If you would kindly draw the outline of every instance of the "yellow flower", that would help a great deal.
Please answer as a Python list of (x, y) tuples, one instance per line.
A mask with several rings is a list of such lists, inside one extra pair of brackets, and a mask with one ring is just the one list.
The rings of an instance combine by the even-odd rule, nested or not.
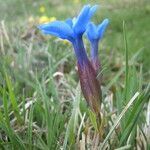
[(44, 23), (49, 22), (49, 18), (46, 16), (41, 16), (39, 19), (39, 23)]
[(55, 21), (57, 19), (54, 17), (50, 17), (49, 20), (49, 22)]
[(74, 0), (75, 5), (76, 4), (80, 3), (80, 0)]
[(39, 18), (39, 23), (45, 23), (55, 21), (57, 19), (54, 17), (50, 17), (50, 18), (47, 16), (44, 15)]
[(46, 9), (44, 6), (40, 6), (39, 12), (40, 11), (42, 13), (44, 13)]

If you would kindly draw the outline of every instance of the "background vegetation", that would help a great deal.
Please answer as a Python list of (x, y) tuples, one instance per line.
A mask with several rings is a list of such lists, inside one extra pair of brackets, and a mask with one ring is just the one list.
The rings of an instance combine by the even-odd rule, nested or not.
[[(147, 0), (114, 0), (100, 1), (96, 0), (92, 1), (84, 0), (54, 0), (43, 1), (41, 0), (0, 0), (0, 96), (0, 149), (41, 149), (46, 150), (51, 149), (118, 149), (150, 149), (150, 115), (149, 86), (150, 66), (149, 62), (150, 54), (150, 2)], [(103, 90), (103, 97), (102, 112), (104, 116), (102, 129), (103, 139), (99, 142), (96, 133), (95, 117), (89, 110), (81, 93), (75, 66), (76, 62), (72, 48), (68, 42), (56, 39), (55, 37), (43, 36), (36, 27), (40, 23), (57, 19), (62, 20), (77, 15), (82, 6), (87, 3), (94, 4), (100, 4), (100, 8), (93, 19), (97, 24), (105, 18), (110, 18), (110, 23), (103, 39), (100, 44), (99, 54), (102, 62), (103, 74), (103, 80), (102, 84)], [(87, 47), (89, 52), (89, 43), (85, 40)], [(125, 27), (123, 33), (123, 21), (125, 21)]]

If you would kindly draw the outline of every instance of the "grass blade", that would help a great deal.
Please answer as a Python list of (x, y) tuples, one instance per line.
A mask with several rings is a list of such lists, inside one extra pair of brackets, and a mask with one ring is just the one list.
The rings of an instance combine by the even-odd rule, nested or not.
[(135, 94), (130, 100), (121, 113), (116, 120), (114, 124), (107, 135), (103, 142), (101, 146), (101, 149), (103, 149), (106, 143), (109, 139), (111, 135), (115, 129), (116, 127), (119, 123), (122, 118), (125, 114), (129, 108), (133, 103), (139, 95), (139, 92), (136, 92)]

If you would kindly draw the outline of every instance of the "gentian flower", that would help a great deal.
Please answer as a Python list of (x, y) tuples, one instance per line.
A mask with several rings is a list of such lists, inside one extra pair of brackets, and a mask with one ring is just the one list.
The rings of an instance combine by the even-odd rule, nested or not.
[(44, 34), (48, 34), (56, 36), (62, 39), (66, 39), (70, 41), (72, 43), (77, 60), (78, 72), (82, 91), (84, 96), (92, 111), (100, 118), (100, 111), (101, 93), (101, 89), (98, 81), (96, 77), (96, 73), (89, 60), (87, 56), (85, 48), (83, 43), (82, 36), (86, 30), (88, 24), (91, 18), (95, 12), (97, 8), (97, 5), (96, 5), (92, 7), (89, 5), (85, 5), (87, 6), (84, 6), (80, 13), (76, 18), (72, 19), (68, 19), (65, 21), (55, 21), (50, 23), (39, 25), (38, 27)]
[(89, 23), (87, 27), (86, 34), (90, 42), (91, 48), (91, 61), (92, 65), (98, 75), (98, 73), (101, 67), (100, 60), (98, 56), (98, 48), (99, 42), (102, 38), (104, 34), (105, 30), (109, 23), (109, 20), (108, 19), (104, 19), (102, 23), (97, 26), (92, 22)]

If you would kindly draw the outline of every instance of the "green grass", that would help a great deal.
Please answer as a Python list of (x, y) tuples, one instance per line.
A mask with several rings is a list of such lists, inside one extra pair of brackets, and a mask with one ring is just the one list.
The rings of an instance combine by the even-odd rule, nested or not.
[(149, 117), (150, 109), (149, 95), (150, 91), (149, 84), (149, 69), (150, 43), (149, 39), (150, 29), (150, 21), (149, 17), (150, 11), (150, 3), (147, 1), (140, 1), (136, 0), (132, 2), (128, 1), (101, 1), (101, 8), (93, 19), (97, 23), (106, 17), (110, 19), (110, 24), (106, 33), (101, 43), (99, 53), (102, 62), (103, 72), (103, 80), (102, 84), (103, 94), (102, 111), (103, 115), (102, 134), (102, 139), (98, 139), (97, 132), (97, 127), (95, 115), (90, 111), (83, 97), (80, 89), (79, 80), (75, 69), (76, 61), (71, 45), (69, 45), (49, 36), (44, 36), (36, 29), (37, 21), (29, 23), (28, 19), (32, 15), (34, 19), (42, 15), (39, 11), (39, 7), (43, 4), (46, 8), (45, 15), (54, 16), (59, 19), (64, 19), (77, 14), (83, 4), (91, 2), (85, 0), (77, 4), (69, 0), (59, 1), (34, 1), (8, 0), (4, 1), (0, 0), (0, 61), (0, 149), (17, 149), (21, 150), (26, 149), (33, 150), (72, 149), (133, 149), (139, 147), (139, 149), (150, 149), (150, 140), (149, 131), (150, 126)]

